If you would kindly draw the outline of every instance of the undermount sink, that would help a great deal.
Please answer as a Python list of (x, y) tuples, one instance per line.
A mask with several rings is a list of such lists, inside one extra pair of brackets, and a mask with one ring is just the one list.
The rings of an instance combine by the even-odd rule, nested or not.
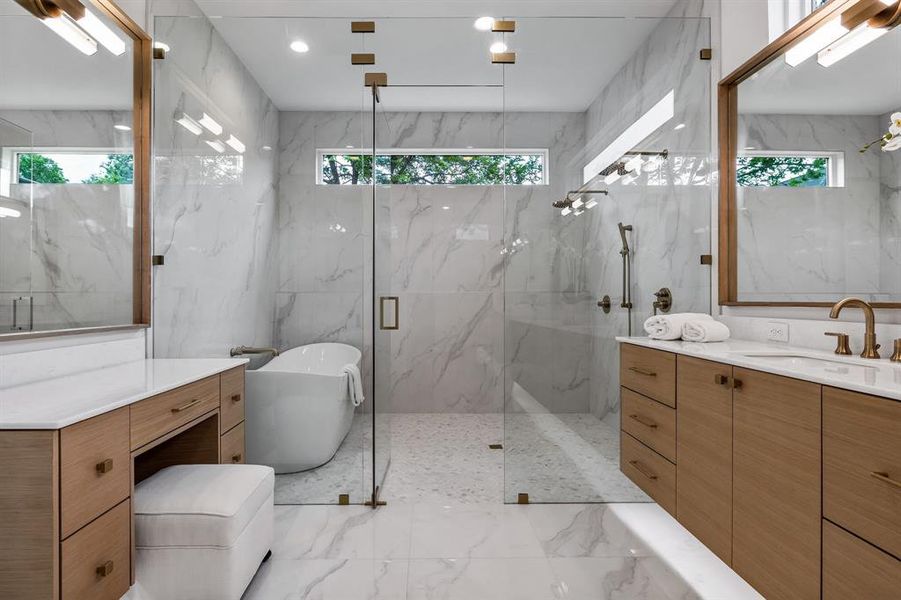
[(833, 359), (821, 357), (815, 357), (797, 353), (753, 352), (742, 352), (737, 355), (761, 360), (794, 368), (805, 369), (823, 369), (830, 372), (842, 374), (851, 374), (855, 372), (875, 372), (877, 368), (839, 359)]

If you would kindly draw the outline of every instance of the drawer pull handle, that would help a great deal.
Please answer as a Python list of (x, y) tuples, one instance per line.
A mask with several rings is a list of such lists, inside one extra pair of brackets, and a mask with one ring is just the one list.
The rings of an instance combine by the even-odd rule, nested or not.
[(888, 473), (882, 472), (871, 472), (871, 476), (879, 480), (887, 483), (896, 487), (901, 488), (901, 481), (896, 480), (891, 478)]
[(656, 377), (657, 373), (653, 371), (632, 366), (634, 367), (629, 367), (629, 370), (642, 375), (652, 377)]
[(114, 463), (112, 459), (108, 459), (96, 464), (96, 470), (98, 474), (104, 474), (108, 473), (113, 470)]
[(96, 568), (96, 572), (98, 576), (102, 577), (106, 577), (113, 573), (114, 567), (114, 561), (107, 561)]
[(734, 389), (740, 389), (744, 386), (742, 380), (732, 378), (731, 388)]
[(725, 375), (720, 374), (716, 374), (715, 377), (715, 383), (719, 385), (728, 385), (729, 381), (729, 377)]
[(232, 456), (231, 459), (233, 463), (238, 463), (242, 460), (242, 455), (243, 454), (239, 453)]
[(195, 399), (180, 407), (172, 408), (171, 411), (174, 415), (175, 414), (182, 412), (189, 409), (194, 406), (201, 402), (201, 399)]
[(641, 462), (636, 460), (632, 460), (634, 461), (629, 461), (630, 466), (631, 465), (643, 475), (649, 479), (653, 480), (657, 480), (658, 477), (643, 466)]
[(634, 420), (643, 425), (652, 429), (657, 429), (658, 425), (652, 421), (649, 420), (636, 414), (633, 414), (628, 416)]
[(231, 396), (231, 399), (233, 403), (237, 403), (241, 401), (241, 394), (236, 394)]

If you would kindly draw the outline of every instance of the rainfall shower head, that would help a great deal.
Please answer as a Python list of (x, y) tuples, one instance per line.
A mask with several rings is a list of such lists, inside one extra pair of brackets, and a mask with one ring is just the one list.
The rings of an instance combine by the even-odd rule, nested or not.
[(581, 196), (599, 194), (607, 195), (609, 192), (606, 190), (575, 190), (573, 191), (569, 191), (564, 198), (553, 202), (552, 207), (560, 209), (572, 208), (577, 201), (577, 200), (581, 200)]
[(630, 253), (630, 249), (626, 235), (626, 231), (631, 232), (633, 229), (632, 225), (624, 225), (622, 222), (618, 223), (618, 227), (622, 242), (622, 248), (621, 253), (625, 256)]

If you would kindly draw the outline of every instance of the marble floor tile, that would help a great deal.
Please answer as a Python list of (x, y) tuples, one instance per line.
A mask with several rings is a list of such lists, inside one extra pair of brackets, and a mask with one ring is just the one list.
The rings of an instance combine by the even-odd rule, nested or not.
[(580, 557), (628, 557), (649, 556), (653, 554), (641, 538), (628, 529), (605, 504), (576, 505), (561, 505), (545, 504), (526, 506), (524, 511), (546, 556), (553, 558)]
[(411, 558), (514, 558), (545, 557), (544, 552), (523, 506), (497, 504), (450, 504), (442, 505), (418, 504), (414, 506), (411, 540)]
[(553, 597), (571, 600), (674, 600), (678, 598), (684, 598), (689, 589), (684, 583), (666, 590), (651, 577), (644, 567), (645, 558), (616, 557), (614, 558), (555, 558), (549, 560), (556, 582)]
[(283, 560), (273, 558), (261, 567), (244, 595), (242, 600), (405, 600), (408, 596), (406, 591), (408, 565), (407, 561), (332, 559)]
[(545, 600), (560, 598), (553, 592), (557, 582), (549, 561), (545, 558), (501, 559), (447, 558), (443, 559), (419, 559), (410, 561), (407, 600)]

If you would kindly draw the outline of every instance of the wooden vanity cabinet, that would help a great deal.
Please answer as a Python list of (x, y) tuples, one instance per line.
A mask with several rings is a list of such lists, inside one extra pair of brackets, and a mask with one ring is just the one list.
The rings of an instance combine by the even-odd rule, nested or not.
[(821, 388), (817, 384), (735, 367), (733, 371), (733, 509), (732, 568), (769, 600), (820, 600), (821, 468)]
[(732, 429), (733, 423), (732, 366), (685, 356), (677, 356), (677, 431), (676, 518), (686, 528), (727, 564), (732, 564)]

